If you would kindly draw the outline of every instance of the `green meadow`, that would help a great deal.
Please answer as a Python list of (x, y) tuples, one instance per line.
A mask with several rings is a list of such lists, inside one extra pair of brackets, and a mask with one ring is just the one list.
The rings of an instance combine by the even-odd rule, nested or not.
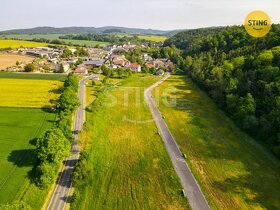
[[(134, 75), (120, 84), (119, 81), (102, 92), (98, 94), (93, 104), (88, 107), (86, 127), (80, 137), (81, 140), (90, 152), (90, 158), (89, 165), (93, 170), (85, 180), (79, 180), (75, 187), (75, 193), (71, 207), (73, 209), (93, 209), (97, 210), (110, 209), (118, 209), (122, 210), (137, 209), (167, 209), (171, 210), (180, 209), (189, 209), (187, 201), (185, 197), (183, 197), (179, 180), (174, 170), (161, 138), (157, 135), (157, 129), (147, 106), (145, 105), (143, 95), (144, 88), (149, 86), (159, 79), (159, 77), (153, 76)], [(126, 97), (128, 97), (128, 103), (124, 102)], [(97, 95), (92, 92), (88, 96)], [(136, 100), (136, 95), (140, 96), (139, 100)]]
[[(159, 108), (183, 153), (187, 154), (187, 160), (194, 174), (213, 209), (279, 209), (280, 203), (280, 166), (279, 161), (265, 148), (240, 130), (223, 112), (219, 110), (209, 97), (187, 78), (183, 76), (173, 76), (154, 90), (154, 97), (159, 96)], [(166, 106), (163, 101), (172, 99), (176, 96), (177, 105), (174, 107)]]

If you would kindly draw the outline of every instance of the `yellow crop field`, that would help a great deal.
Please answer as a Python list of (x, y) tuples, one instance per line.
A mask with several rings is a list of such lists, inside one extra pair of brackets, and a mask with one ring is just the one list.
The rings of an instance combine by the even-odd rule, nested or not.
[(62, 87), (63, 83), (59, 81), (47, 80), (36, 80), (14, 79), (0, 79), (0, 107), (27, 107), (34, 108), (51, 107), (52, 105), (51, 101), (58, 99), (60, 95), (58, 90)]
[(16, 54), (0, 54), (0, 69), (4, 69), (8, 67), (15, 66), (17, 61), (20, 62), (26, 62), (31, 61), (35, 58), (33, 58), (29, 56), (20, 55)]
[(14, 48), (12, 49), (17, 48), (24, 47), (28, 48), (37, 47), (45, 47), (49, 45), (46, 43), (33, 42), (29, 41), (15, 40), (0, 40), (0, 49), (3, 48)]
[(168, 37), (162, 36), (155, 36), (143, 35), (139, 35), (138, 38), (141, 39), (150, 41), (159, 42), (164, 42), (167, 38)]

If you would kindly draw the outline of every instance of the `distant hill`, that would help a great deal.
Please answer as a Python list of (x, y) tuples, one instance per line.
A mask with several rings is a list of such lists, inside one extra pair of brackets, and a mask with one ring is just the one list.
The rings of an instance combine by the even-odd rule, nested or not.
[(123, 27), (107, 26), (105, 27), (101, 27), (97, 28), (93, 27), (64, 27), (60, 28), (50, 27), (39, 27), (27, 29), (18, 29), (3, 31), (0, 32), (0, 34), (76, 34), (95, 33), (104, 33), (113, 32), (124, 33), (135, 34), (156, 35), (173, 35), (178, 32), (180, 30), (168, 31), (149, 29), (129, 28)]

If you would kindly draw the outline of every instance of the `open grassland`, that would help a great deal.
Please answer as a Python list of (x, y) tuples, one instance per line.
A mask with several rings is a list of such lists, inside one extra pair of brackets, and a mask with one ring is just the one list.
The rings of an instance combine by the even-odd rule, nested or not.
[(0, 164), (0, 205), (16, 201), (23, 200), (27, 202), (34, 209), (40, 209), (44, 200), (44, 195), (48, 192), (40, 190), (33, 184), (31, 184), (32, 175), (31, 171), (35, 163), (34, 152), (34, 146), (32, 140), (40, 136), (44, 131), (52, 126), (57, 115), (52, 114), (40, 109), (30, 109), (8, 108), (0, 108)]
[(21, 79), (38, 80), (52, 80), (63, 81), (65, 80), (67, 76), (64, 74), (47, 74), (25, 73), (16, 73), (0, 72), (0, 79), (6, 78), (15, 79)]
[(150, 41), (159, 42), (164, 42), (167, 38), (168, 37), (162, 36), (157, 36), (143, 35), (139, 35), (138, 38), (141, 39)]
[(17, 61), (20, 62), (28, 62), (33, 60), (35, 58), (33, 58), (29, 56), (20, 55), (14, 54), (0, 54), (0, 69), (4, 69), (8, 67), (15, 66)]
[(93, 168), (93, 172), (89, 174), (89, 180), (81, 180), (76, 187), (76, 195), (75, 200), (71, 207), (74, 209), (96, 209), (94, 210), (113, 209), (127, 210), (132, 209), (188, 209), (187, 199), (182, 196), (180, 183), (172, 165), (163, 143), (157, 133), (157, 130), (149, 110), (144, 103), (144, 99), (143, 94), (144, 88), (149, 86), (159, 79), (159, 77), (134, 75), (121, 85), (110, 87), (96, 99), (93, 106), (88, 108), (93, 112), (87, 112), (87, 121), (85, 129), (81, 135), (81, 139), (91, 143), (90, 149), (91, 153), (90, 162)]
[[(32, 35), (26, 34), (12, 34), (10, 35), (0, 35), (0, 39), (14, 39), (31, 40), (37, 38), (44, 38), (52, 41), (53, 40), (59, 40), (64, 42), (68, 44), (69, 45), (78, 45), (82, 46), (86, 45), (88, 47), (94, 47), (97, 45), (107, 45), (110, 43), (106, 42), (95, 41), (83, 40), (63, 39), (58, 38), (61, 36), (65, 36), (62, 34), (30, 34)], [(3, 40), (0, 40), (0, 48), (4, 48), (5, 47), (1, 47), (1, 41)], [(16, 42), (19, 40), (9, 40), (12, 41)], [(48, 45), (47, 43), (46, 45)], [(7, 48), (6, 46), (5, 48)]]
[(18, 48), (23, 47), (27, 48), (40, 47), (44, 47), (49, 45), (46, 43), (42, 43), (29, 41), (15, 40), (0, 40), (0, 49), (7, 48)]
[(106, 42), (92, 41), (86, 40), (82, 40), (66, 39), (60, 39), (60, 41), (63, 41), (69, 45), (77, 45), (89, 47), (95, 47), (97, 45), (107, 45), (110, 43)]
[(58, 37), (63, 35), (61, 34), (10, 34), (8, 35), (0, 35), (0, 39), (19, 39), (30, 40), (40, 38), (44, 38), (50, 40), (55, 40), (60, 38)]
[[(212, 209), (279, 209), (280, 205), (280, 167), (279, 160), (275, 159), (268, 151), (238, 129), (232, 121), (221, 111), (220, 111), (206, 94), (198, 89), (190, 80), (182, 76), (173, 76), (154, 91), (154, 96), (159, 98), (159, 107), (182, 151), (188, 155), (187, 160), (191, 168), (207, 197), (211, 205)], [(177, 107), (166, 106), (163, 101), (170, 99), (176, 95), (177, 100)]]
[(0, 78), (0, 107), (31, 107), (36, 108), (47, 107), (51, 107), (52, 105), (51, 101), (59, 99), (59, 90), (62, 86), (62, 82), (53, 80), (40, 80), (18, 79), (8, 79)]

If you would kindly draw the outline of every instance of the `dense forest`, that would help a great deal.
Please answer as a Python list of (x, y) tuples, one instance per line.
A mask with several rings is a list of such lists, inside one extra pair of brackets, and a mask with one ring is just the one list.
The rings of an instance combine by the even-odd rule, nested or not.
[(276, 155), (280, 158), (280, 55), (280, 25), (273, 25), (271, 31), (266, 37), (260, 38), (254, 38), (248, 35), (243, 26), (224, 27), (192, 30), (181, 32), (166, 41), (160, 53), (177, 63), (182, 73), (189, 75), (202, 89), (206, 91), (219, 107), (223, 109), (237, 124), (241, 128), (246, 131), (256, 139), (267, 144)]

